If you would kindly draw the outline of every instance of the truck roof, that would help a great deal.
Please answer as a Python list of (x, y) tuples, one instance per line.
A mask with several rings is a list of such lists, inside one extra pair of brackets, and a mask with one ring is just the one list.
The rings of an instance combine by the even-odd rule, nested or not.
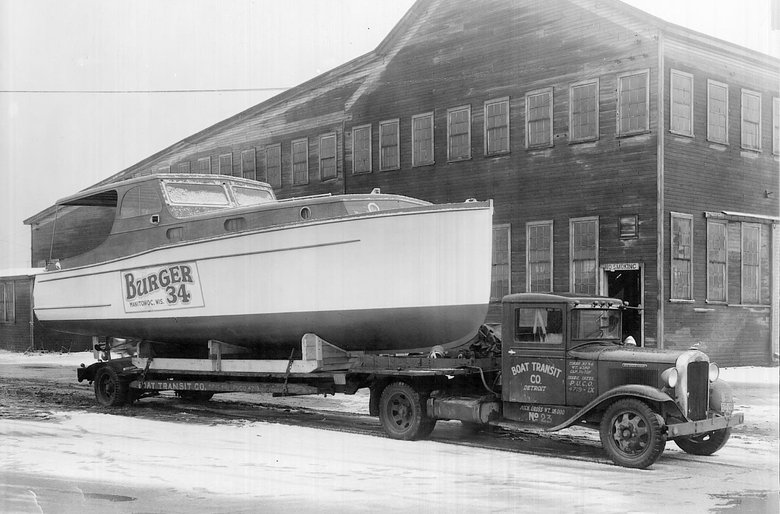
[(623, 306), (623, 301), (618, 298), (596, 295), (586, 295), (571, 293), (514, 293), (503, 297), (502, 301), (505, 303), (542, 303), (559, 302), (582, 305), (607, 303), (616, 306)]

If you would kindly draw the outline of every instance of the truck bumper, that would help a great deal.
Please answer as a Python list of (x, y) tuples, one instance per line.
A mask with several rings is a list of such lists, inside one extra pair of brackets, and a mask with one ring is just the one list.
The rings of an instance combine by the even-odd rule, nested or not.
[(727, 416), (715, 415), (703, 420), (668, 425), (668, 437), (671, 439), (684, 436), (691, 436), (699, 435), (735, 426), (744, 423), (744, 415), (740, 411)]

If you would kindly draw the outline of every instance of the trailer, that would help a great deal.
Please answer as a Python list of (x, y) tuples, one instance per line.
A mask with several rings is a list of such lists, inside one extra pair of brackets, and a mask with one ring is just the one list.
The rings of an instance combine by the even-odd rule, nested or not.
[(276, 395), (351, 394), (367, 387), (370, 391), (369, 414), (378, 417), (387, 436), (402, 440), (423, 439), (432, 433), (438, 420), (458, 420), (470, 427), (496, 426), (553, 431), (579, 425), (598, 430), (606, 453), (615, 464), (633, 468), (648, 468), (661, 456), (667, 440), (674, 440), (685, 452), (709, 456), (726, 444), (733, 427), (744, 422), (743, 414), (735, 412), (730, 386), (718, 378), (718, 367), (699, 350), (665, 351), (635, 347), (631, 340), (621, 341), (622, 313), (626, 306), (618, 299), (595, 296), (521, 293), (505, 296), (500, 332), (483, 325), (474, 339), (456, 347), (435, 347), (424, 353), (394, 354), (348, 352), (314, 334), (303, 335), (299, 351), (293, 350), (288, 359), (259, 359), (246, 356), (244, 348), (221, 341), (210, 340), (205, 358), (181, 358), (165, 344), (146, 341), (133, 342), (129, 357), (111, 358), (114, 342), (109, 337), (95, 342), (96, 353), (102, 356), (95, 364), (78, 368), (78, 381), (92, 381), (98, 403), (111, 408), (170, 390), (186, 400), (208, 401), (214, 394), (228, 392), (269, 393)]

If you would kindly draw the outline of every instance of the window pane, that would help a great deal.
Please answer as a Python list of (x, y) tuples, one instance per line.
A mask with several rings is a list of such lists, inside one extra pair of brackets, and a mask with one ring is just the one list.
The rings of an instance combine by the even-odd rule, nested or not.
[(321, 180), (325, 180), (337, 177), (336, 156), (336, 135), (328, 135), (320, 138), (320, 176)]
[(716, 142), (727, 143), (727, 88), (714, 84), (709, 84), (708, 91), (708, 139)]
[(752, 93), (743, 92), (742, 97), (742, 145), (744, 148), (758, 150), (760, 149), (760, 96)]
[(486, 135), (486, 154), (490, 155), (509, 152), (509, 104), (508, 100), (486, 104), (485, 111)]
[(256, 166), (255, 151), (256, 150), (252, 149), (242, 151), (241, 156), (242, 176), (245, 178), (254, 180), (256, 177)]
[(399, 152), (399, 133), (398, 122), (385, 122), (380, 125), (380, 169), (383, 170), (397, 169), (399, 166), (398, 158)]
[(205, 174), (211, 174), (211, 157), (205, 157), (203, 158), (199, 158), (197, 162), (198, 168), (198, 173)]
[(125, 193), (120, 211), (119, 218), (127, 218), (144, 215), (159, 213), (162, 208), (161, 201), (159, 197), (157, 186), (153, 184), (142, 184), (131, 189)]
[(281, 187), (282, 183), (281, 176), (281, 147), (277, 145), (266, 148), (266, 172), (268, 183), (273, 187)]
[(596, 294), (597, 247), (598, 225), (596, 220), (571, 221), (572, 283), (573, 293)]
[(671, 294), (673, 299), (692, 299), (692, 270), (691, 266), (692, 248), (692, 219), (676, 216), (672, 216), (672, 233), (671, 250), (672, 254), (671, 265)]
[(672, 98), (671, 113), (671, 130), (678, 133), (688, 135), (692, 135), (692, 98), (693, 78), (686, 75), (682, 75), (678, 73), (671, 73)]
[(371, 172), (371, 144), (370, 139), (371, 135), (371, 131), (370, 127), (359, 127), (353, 129), (353, 173)]
[(528, 342), (555, 344), (563, 342), (563, 313), (562, 309), (540, 307), (520, 308), (515, 309), (515, 341)]
[(292, 145), (293, 184), (304, 184), (308, 183), (308, 145), (306, 141), (295, 141)]
[(759, 244), (760, 226), (754, 225), (743, 224), (742, 239), (742, 302), (748, 304), (759, 304), (759, 299), (760, 267)]
[(708, 252), (707, 299), (710, 301), (726, 301), (726, 295), (727, 287), (726, 283), (727, 235), (726, 224), (717, 222), (708, 222), (707, 230)]
[(529, 95), (527, 97), (527, 123), (528, 147), (543, 146), (549, 146), (551, 143), (551, 109), (552, 95), (549, 91), (544, 93)]
[(491, 300), (500, 300), (504, 296), (510, 293), (510, 264), (509, 241), (510, 234), (509, 227), (493, 227), (493, 234), (492, 266), (491, 287)]
[(571, 88), (571, 97), (570, 101), (571, 115), (571, 133), (570, 137), (572, 141), (586, 140), (597, 138), (597, 125), (598, 107), (596, 98), (597, 90), (597, 85), (594, 83), (575, 86)]
[(623, 135), (647, 130), (649, 126), (647, 109), (648, 93), (647, 81), (648, 77), (648, 73), (641, 73), (639, 74), (621, 77), (619, 83), (619, 110), (620, 116), (619, 129), (619, 133)]
[(433, 155), (433, 119), (432, 115), (426, 115), (413, 118), (413, 165), (429, 164), (434, 162)]
[(551, 250), (552, 228), (552, 222), (547, 223), (528, 225), (527, 230), (528, 244), (527, 242), (528, 260), (528, 292), (548, 292), (552, 291), (552, 254)]

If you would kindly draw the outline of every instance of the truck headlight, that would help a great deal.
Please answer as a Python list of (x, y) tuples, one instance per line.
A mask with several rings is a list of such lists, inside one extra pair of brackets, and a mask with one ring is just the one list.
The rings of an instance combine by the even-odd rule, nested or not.
[(672, 389), (676, 387), (678, 380), (678, 373), (676, 368), (669, 368), (661, 373), (661, 378), (665, 384)]
[(719, 375), (719, 367), (714, 363), (710, 363), (709, 366), (709, 380), (710, 382), (714, 382), (718, 379)]

